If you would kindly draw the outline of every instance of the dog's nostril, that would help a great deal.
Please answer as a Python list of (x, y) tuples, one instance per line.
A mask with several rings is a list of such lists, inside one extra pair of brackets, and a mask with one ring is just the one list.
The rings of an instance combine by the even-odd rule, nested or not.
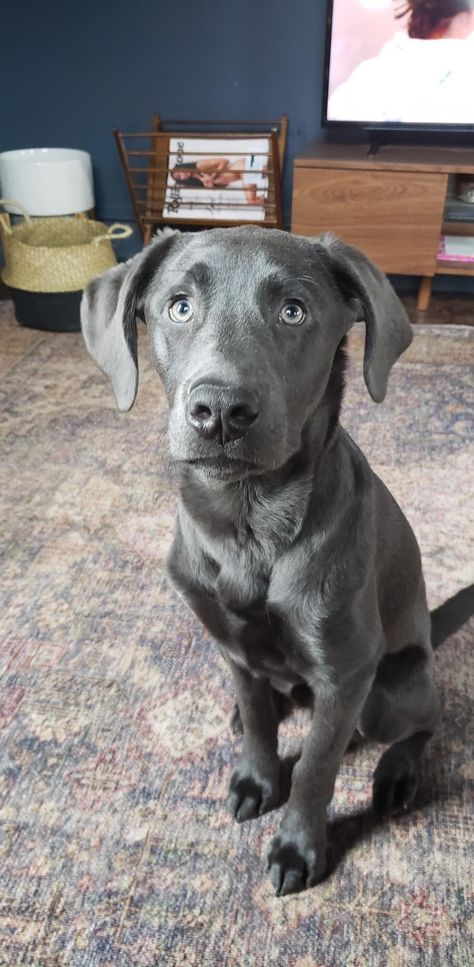
[(229, 417), (232, 422), (248, 426), (256, 419), (258, 412), (256, 412), (249, 406), (245, 404), (237, 405), (232, 408), (229, 413)]
[(212, 412), (210, 408), (204, 404), (197, 403), (191, 410), (191, 415), (199, 420), (204, 420), (208, 419), (212, 416)]

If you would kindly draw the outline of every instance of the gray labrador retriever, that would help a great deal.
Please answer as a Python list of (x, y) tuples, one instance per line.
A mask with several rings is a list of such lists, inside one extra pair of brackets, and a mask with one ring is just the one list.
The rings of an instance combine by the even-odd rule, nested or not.
[(192, 234), (164, 233), (139, 255), (91, 283), (82, 305), (83, 334), (90, 353), (112, 382), (119, 410), (128, 410), (134, 402), (138, 383), (136, 319), (147, 322), (154, 359), (169, 400), (169, 438), (172, 457), (181, 470), (179, 511), (167, 570), (173, 586), (213, 635), (232, 673), (238, 698), (233, 724), (243, 730), (243, 752), (230, 780), (230, 808), (238, 821), (254, 818), (280, 803), (280, 766), (277, 750), (278, 725), (289, 700), (312, 709), (311, 725), (293, 774), (287, 810), (269, 851), (270, 877), (279, 895), (316, 884), (326, 867), (326, 812), (343, 754), (355, 733), (388, 744), (374, 775), (373, 802), (378, 814), (408, 806), (417, 790), (420, 755), (437, 722), (441, 705), (433, 681), (429, 615), (417, 541), (400, 508), (338, 421), (344, 380), (346, 334), (356, 320), (366, 321), (364, 376), (369, 393), (377, 403), (384, 399), (390, 368), (412, 339), (408, 320), (386, 277), (362, 254), (328, 235), (312, 239), (247, 226)]

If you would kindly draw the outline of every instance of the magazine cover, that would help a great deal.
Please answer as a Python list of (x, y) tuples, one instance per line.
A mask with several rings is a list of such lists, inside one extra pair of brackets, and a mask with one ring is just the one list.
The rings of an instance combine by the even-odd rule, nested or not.
[(265, 202), (268, 196), (268, 168), (270, 153), (270, 138), (248, 139), (229, 139), (184, 137), (170, 139), (170, 154), (163, 216), (173, 218), (193, 219), (197, 218), (227, 220), (252, 221), (265, 220)]

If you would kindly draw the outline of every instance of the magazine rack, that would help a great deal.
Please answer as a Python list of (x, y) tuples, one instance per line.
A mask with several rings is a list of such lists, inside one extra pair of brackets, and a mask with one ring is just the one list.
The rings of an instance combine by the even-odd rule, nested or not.
[(274, 228), (282, 228), (281, 189), (280, 182), (286, 143), (288, 118), (284, 115), (276, 122), (163, 121), (155, 112), (150, 132), (123, 132), (115, 129), (114, 135), (130, 193), (137, 222), (145, 244), (149, 242), (155, 229), (163, 225), (212, 227), (251, 224)]

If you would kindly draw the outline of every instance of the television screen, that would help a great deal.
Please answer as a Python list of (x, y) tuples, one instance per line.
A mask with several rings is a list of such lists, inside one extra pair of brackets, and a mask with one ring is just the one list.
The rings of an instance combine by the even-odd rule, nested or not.
[(474, 125), (474, 0), (332, 0), (328, 26), (325, 99), (325, 121), (332, 123), (354, 123), (371, 127), (405, 125), (413, 127), (426, 126), (437, 128), (449, 125), (465, 128)]

